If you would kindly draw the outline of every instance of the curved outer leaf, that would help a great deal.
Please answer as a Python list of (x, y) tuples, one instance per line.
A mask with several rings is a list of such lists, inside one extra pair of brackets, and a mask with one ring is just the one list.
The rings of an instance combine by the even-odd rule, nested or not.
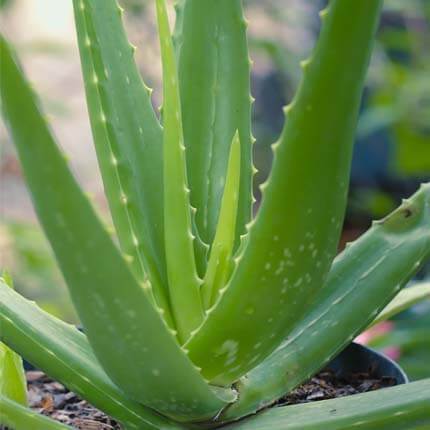
[[(180, 347), (158, 311), (153, 306), (143, 288), (137, 282), (70, 172), (42, 117), (29, 87), (13, 58), (6, 42), (1, 39), (1, 80), (0, 85), (3, 110), (14, 140), (39, 219), (52, 246), (68, 285), (73, 301), (98, 360), (112, 380), (130, 397), (165, 414), (180, 419), (192, 419), (209, 418), (225, 404), (204, 380)], [(229, 400), (233, 397), (230, 390), (225, 390)]]
[(231, 273), (233, 250), (235, 239), (235, 233), (240, 183), (240, 142), (238, 133), (235, 133), (231, 147), (226, 180), (219, 217), (217, 229), (210, 253), (210, 257), (202, 288), (202, 296), (205, 308), (206, 309), (210, 308), (214, 303), (220, 289), (224, 287), (228, 278)]
[(237, 418), (246, 415), (270, 404), (315, 373), (326, 364), (368, 325), (418, 269), (420, 265), (430, 258), (430, 184), (423, 186), (413, 197), (382, 221), (374, 223), (371, 229), (345, 250), (336, 258), (326, 284), (315, 299), (309, 312), (303, 320), (297, 322), (295, 329), (277, 351), (242, 379), (236, 386), (239, 391), (239, 401), (226, 410), (225, 419)]
[(340, 398), (298, 405), (274, 408), (268, 411), (235, 424), (223, 427), (227, 430), (319, 430), (323, 429), (338, 430), (352, 429), (365, 430), (409, 430), (428, 429), (430, 425), (430, 378), (421, 381), (361, 394)]
[(177, 7), (177, 25), (175, 35), (185, 140), (187, 151), (187, 164), (191, 194), (191, 204), (197, 209), (196, 218), (198, 232), (206, 243), (211, 244), (215, 236), (221, 204), (226, 176), (231, 143), (236, 130), (239, 131), (241, 146), (241, 166), (240, 195), (236, 228), (236, 247), (239, 243), (239, 235), (245, 233), (245, 225), (251, 219), (252, 197), (252, 158), (250, 76), (250, 63), (248, 52), (246, 30), (247, 25), (243, 16), (242, 0), (179, 0)]
[(274, 350), (292, 329), (324, 282), (336, 251), (345, 208), (354, 130), (363, 83), (382, 1), (372, 0), (333, 0), (330, 5), (314, 55), (306, 64), (303, 82), (288, 112), (285, 128), (275, 152), (274, 165), (255, 224), (251, 227), (247, 245), (237, 260), (238, 265), (228, 287), (203, 325), (187, 345), (192, 361), (202, 368), (205, 377), (217, 384), (229, 384), (255, 366)]
[(162, 153), (162, 130), (153, 110), (151, 102), (151, 90), (144, 85), (133, 57), (134, 48), (128, 42), (121, 20), (121, 11), (115, 0), (73, 0), (75, 18), (89, 112), (97, 155), (112, 216), (122, 250), (127, 255), (134, 273), (139, 281), (149, 278), (151, 289), (146, 291), (155, 296), (157, 303), (165, 312), (165, 319), (173, 326), (169, 307), (164, 249), (163, 226), (163, 176)]
[(156, 0), (157, 16), (163, 67), (163, 82), (164, 104), (163, 110), (164, 128), (164, 196), (165, 248), (170, 296), (179, 338), (183, 344), (203, 320), (203, 308), (200, 293), (201, 281), (198, 276), (194, 252), (191, 214), (186, 169), (185, 150), (183, 138), (181, 109), (177, 74), (173, 47), (164, 0)]
[(0, 339), (6, 343), (36, 367), (41, 369), (95, 406), (125, 425), (129, 428), (155, 430), (161, 427), (166, 429), (179, 430), (180, 426), (174, 425), (151, 410), (127, 398), (120, 389), (115, 386), (102, 369), (94, 355), (85, 335), (72, 326), (49, 315), (32, 302), (25, 299), (18, 294), (8, 289), (0, 278)]
[(72, 428), (57, 421), (54, 421), (48, 418), (22, 406), (0, 395), (0, 425), (6, 425), (13, 430), (26, 430), (30, 429), (35, 430), (72, 430)]
[(372, 322), (370, 325), (371, 326), (375, 325), (382, 321), (386, 320), (399, 313), (424, 300), (430, 299), (430, 282), (419, 282), (409, 287), (402, 290), (382, 311)]

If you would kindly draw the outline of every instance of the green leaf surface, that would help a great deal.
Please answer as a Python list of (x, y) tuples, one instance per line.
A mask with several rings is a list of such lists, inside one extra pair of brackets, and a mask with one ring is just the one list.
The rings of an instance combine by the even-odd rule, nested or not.
[[(4, 344), (0, 342), (0, 396), (3, 396), (23, 406), (27, 406), (27, 387), (26, 378), (23, 366), (22, 358)], [(3, 272), (2, 276), (4, 281), (4, 285), (13, 288), (13, 281), (8, 272)], [(1, 337), (1, 324), (0, 326), (0, 339)]]
[(176, 63), (165, 4), (163, 0), (157, 0), (157, 17), (163, 68), (163, 85), (164, 101), (163, 110), (164, 132), (164, 191), (165, 247), (170, 296), (179, 338), (184, 343), (203, 320), (203, 308), (200, 293), (201, 281), (198, 276), (194, 252), (191, 213), (186, 169), (185, 150), (182, 126), (182, 119)]
[(250, 228), (247, 245), (237, 259), (237, 267), (227, 288), (223, 291), (219, 301), (197, 333), (187, 344), (192, 361), (203, 369), (203, 376), (217, 384), (229, 384), (258, 364), (276, 348), (303, 315), (312, 299), (323, 285), (336, 251), (345, 210), (354, 132), (362, 89), (382, 2), (373, 0), (334, 0), (323, 14), (324, 22), (319, 40), (311, 59), (304, 64), (304, 78), (292, 105), (288, 108), (285, 128), (275, 150), (275, 158), (269, 182), (264, 188), (263, 200), (256, 220)]
[[(70, 172), (40, 112), (34, 97), (6, 42), (1, 39), (1, 96), (4, 115), (14, 140), (39, 219), (52, 246), (69, 288), (75, 306), (96, 356), (111, 379), (131, 398), (178, 419), (198, 419), (209, 418), (225, 404), (205, 381), (177, 343), (175, 337), (162, 318), (160, 311), (154, 308), (142, 285), (138, 283)], [(229, 389), (225, 391), (226, 396), (234, 397)], [(166, 401), (168, 397), (176, 400)]]
[(72, 430), (72, 428), (57, 421), (52, 420), (29, 409), (24, 407), (18, 403), (12, 401), (4, 396), (0, 395), (0, 425), (6, 425), (12, 430)]
[(305, 404), (273, 408), (260, 414), (231, 425), (226, 426), (224, 430), (344, 430), (348, 429), (371, 430), (409, 430), (428, 429), (430, 425), (430, 378), (421, 381), (357, 395)]
[(245, 226), (251, 218), (252, 196), (252, 142), (250, 120), (251, 114), (250, 79), (250, 63), (248, 52), (246, 29), (247, 25), (243, 15), (241, 0), (181, 0), (176, 4), (177, 20), (175, 35), (175, 44), (177, 56), (185, 143), (187, 150), (187, 166), (191, 191), (191, 203), (197, 209), (196, 220), (198, 230), (204, 242), (211, 244), (215, 237), (226, 177), (231, 143), (235, 132), (239, 131), (241, 146), (241, 166), (240, 193), (235, 238), (238, 247), (240, 235), (245, 233)]
[(235, 133), (231, 147), (227, 175), (220, 212), (217, 229), (210, 253), (210, 257), (207, 270), (202, 288), (202, 294), (204, 305), (206, 309), (212, 307), (219, 291), (224, 287), (231, 272), (232, 264), (232, 257), (235, 240), (235, 235), (240, 183), (240, 157), (241, 155), (239, 134)]
[(4, 344), (0, 343), (0, 395), (5, 397), (24, 406), (27, 406), (27, 391), (26, 380), (21, 357), (18, 355)]
[(420, 282), (402, 290), (382, 311), (372, 322), (370, 326), (372, 326), (388, 319), (403, 311), (424, 300), (430, 300), (430, 282)]
[(74, 327), (46, 313), (35, 304), (27, 300), (15, 292), (10, 291), (0, 278), (0, 339), (20, 354), (29, 362), (69, 388), (96, 407), (130, 428), (154, 430), (160, 427), (173, 430), (179, 428), (151, 410), (127, 398), (120, 389), (113, 384), (99, 364), (93, 353), (86, 337)]
[(21, 357), (14, 352), (4, 344), (0, 343), (0, 395), (5, 397), (24, 406), (27, 406), (27, 391), (26, 380)]
[(362, 236), (355, 242), (347, 247), (335, 260), (327, 282), (312, 304), (305, 318), (298, 321), (295, 328), (280, 347), (260, 365), (250, 372), (236, 384), (239, 394), (239, 401), (226, 410), (225, 419), (237, 418), (267, 406), (314, 374), (325, 365), (363, 330), (411, 278), (421, 265), (430, 259), (430, 184), (422, 186), (415, 195), (382, 221), (377, 222)]
[(151, 90), (143, 83), (134, 59), (134, 49), (129, 43), (121, 21), (121, 10), (115, 0), (73, 0), (75, 19), (89, 112), (97, 155), (112, 216), (122, 250), (128, 257), (133, 272), (139, 281), (149, 279), (151, 288), (146, 291), (155, 297), (157, 303), (165, 311), (164, 318), (173, 326), (168, 298), (163, 231), (163, 175), (162, 152), (162, 130), (151, 105)]

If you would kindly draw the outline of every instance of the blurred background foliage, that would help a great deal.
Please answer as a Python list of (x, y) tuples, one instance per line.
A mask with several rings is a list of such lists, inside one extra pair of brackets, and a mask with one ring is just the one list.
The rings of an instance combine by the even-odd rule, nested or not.
[[(352, 170), (349, 204), (340, 248), (363, 232), (373, 218), (381, 218), (418, 187), (419, 183), (430, 179), (430, 0), (386, 0), (362, 103)], [(92, 196), (97, 208), (110, 225), (91, 141), (73, 26), (71, 3), (54, 0), (0, 0), (1, 26), (3, 31), (14, 43), (52, 121), (52, 125), (81, 183)], [(308, 56), (320, 30), (319, 11), (328, 3), (323, 0), (244, 0), (249, 25), (249, 41), (253, 60), (252, 91), (256, 100), (254, 107), (255, 162), (259, 171), (256, 177), (255, 194), (259, 198), (258, 186), (269, 174), (272, 156), (270, 146), (278, 138), (283, 122), (282, 107), (291, 101), (301, 77), (300, 61)], [(4, 127), (0, 122), (0, 168), (1, 182), (0, 267), (7, 267), (13, 276), (18, 290), (54, 314), (72, 322), (77, 322), (62, 279), (47, 243), (37, 224), (15, 155)], [(430, 303), (426, 302), (399, 316), (368, 342), (373, 346), (387, 351), (394, 348), (396, 357), (413, 379), (430, 376)], [(160, 65), (153, 6), (151, 0), (120, 0), (126, 12), (127, 30), (133, 43), (138, 46), (137, 60), (147, 82), (155, 88), (154, 105), (160, 105)], [(420, 274), (421, 278), (430, 276), (428, 269)]]
[(416, 306), (410, 310), (403, 313), (392, 321), (387, 331), (371, 339), (367, 344), (372, 347), (384, 351), (393, 357), (403, 368), (411, 380), (417, 380), (423, 378), (429, 377), (430, 373), (430, 304), (428, 301)]

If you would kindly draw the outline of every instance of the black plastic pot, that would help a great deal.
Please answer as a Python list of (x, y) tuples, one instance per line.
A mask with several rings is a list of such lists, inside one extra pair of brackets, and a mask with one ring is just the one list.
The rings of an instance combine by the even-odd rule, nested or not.
[(336, 375), (340, 377), (349, 373), (363, 373), (367, 372), (372, 376), (377, 378), (386, 377), (391, 377), (395, 380), (397, 385), (408, 383), (409, 380), (406, 374), (398, 364), (386, 356), (367, 347), (356, 343), (352, 343), (346, 348), (334, 359), (330, 363), (327, 367), (335, 372)]

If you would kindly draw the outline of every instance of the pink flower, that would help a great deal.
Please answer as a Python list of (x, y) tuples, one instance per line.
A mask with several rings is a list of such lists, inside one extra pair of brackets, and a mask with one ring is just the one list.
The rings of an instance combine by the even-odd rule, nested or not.
[(384, 321), (372, 327), (361, 334), (355, 339), (356, 342), (362, 344), (368, 344), (372, 340), (389, 332), (393, 330), (394, 326), (394, 323), (390, 321)]

